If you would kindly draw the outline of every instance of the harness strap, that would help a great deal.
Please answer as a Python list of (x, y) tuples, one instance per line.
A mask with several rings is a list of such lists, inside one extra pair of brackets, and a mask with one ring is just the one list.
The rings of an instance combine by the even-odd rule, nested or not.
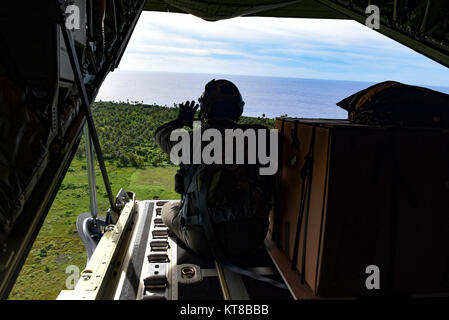
[(191, 167), (187, 170), (186, 174), (190, 174), (195, 168), (196, 171), (190, 180), (188, 185), (184, 189), (181, 199), (180, 206), (182, 222), (182, 225), (193, 224), (201, 224), (198, 216), (187, 216), (189, 205), (189, 198), (188, 194), (191, 192), (195, 192), (198, 188), (197, 187), (197, 176), (205, 169), (204, 165), (197, 167)]
[(221, 247), (218, 241), (215, 236), (215, 234), (209, 214), (207, 203), (207, 195), (212, 176), (211, 172), (206, 172), (203, 176), (198, 200), (199, 206), (199, 211), (205, 235), (213, 254), (214, 258), (220, 263), (225, 266), (232, 271), (236, 273), (250, 277), (256, 280), (262, 281), (283, 289), (288, 289), (286, 285), (266, 277), (262, 276), (230, 263), (225, 262), (225, 256)]
[(201, 219), (205, 235), (209, 243), (209, 245), (215, 258), (219, 261), (223, 260), (224, 255), (215, 236), (215, 234), (209, 214), (207, 199), (208, 190), (211, 180), (212, 174), (206, 171), (203, 178), (200, 188), (198, 200), (199, 208), (199, 215)]

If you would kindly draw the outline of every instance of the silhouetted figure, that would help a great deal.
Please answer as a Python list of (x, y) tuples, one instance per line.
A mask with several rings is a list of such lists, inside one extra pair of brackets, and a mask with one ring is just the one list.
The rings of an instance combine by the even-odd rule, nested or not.
[[(260, 164), (247, 164), (252, 151), (248, 151), (248, 143), (245, 138), (245, 150), (233, 147), (232, 164), (225, 164), (225, 129), (265, 130), (268, 145), (269, 130), (263, 125), (245, 125), (237, 123), (243, 111), (244, 102), (238, 89), (232, 82), (225, 80), (212, 80), (205, 86), (205, 90), (199, 101), (199, 106), (193, 101), (180, 104), (178, 118), (159, 127), (155, 134), (156, 142), (164, 152), (168, 153), (179, 142), (170, 140), (170, 136), (173, 131), (184, 126), (192, 127), (196, 110), (200, 107), (201, 127), (189, 132), (190, 140), (196, 135), (192, 131), (199, 130), (204, 132), (211, 128), (218, 130), (223, 138), (221, 142), (223, 151), (221, 164), (193, 164), (194, 152), (198, 156), (209, 141), (200, 142), (201, 149), (195, 150), (190, 142), (190, 159), (189, 163), (181, 163), (175, 178), (175, 190), (183, 196), (181, 202), (169, 201), (162, 209), (162, 219), (165, 225), (182, 241), (197, 254), (204, 256), (232, 257), (250, 253), (262, 244), (268, 230), (268, 218), (272, 203), (272, 191), (274, 180), (272, 175), (259, 175)], [(236, 164), (236, 160), (243, 150), (245, 162)]]

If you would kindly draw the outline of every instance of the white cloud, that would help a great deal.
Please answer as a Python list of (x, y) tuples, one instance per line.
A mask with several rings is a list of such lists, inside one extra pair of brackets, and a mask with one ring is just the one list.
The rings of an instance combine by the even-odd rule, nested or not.
[(356, 80), (377, 81), (390, 78), (405, 82), (410, 79), (433, 84), (447, 83), (449, 79), (447, 69), (430, 60), (354, 21), (313, 19), (288, 19), (249, 17), (212, 22), (207, 22), (190, 15), (168, 13), (144, 12), (141, 17), (118, 69), (127, 70), (137, 70), (259, 75)]

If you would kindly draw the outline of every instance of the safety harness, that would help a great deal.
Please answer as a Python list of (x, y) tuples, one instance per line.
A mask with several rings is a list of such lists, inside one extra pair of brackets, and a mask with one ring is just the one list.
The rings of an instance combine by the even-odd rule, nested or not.
[[(208, 193), (213, 176), (219, 168), (212, 170), (207, 170), (206, 165), (200, 165), (196, 166), (192, 166), (187, 170), (195, 170), (182, 197), (180, 208), (180, 213), (184, 220), (185, 225), (194, 224), (201, 225), (215, 260), (223, 266), (236, 273), (250, 277), (257, 280), (265, 282), (282, 289), (287, 289), (286, 285), (272, 279), (260, 275), (245, 269), (227, 261), (223, 250), (218, 239), (216, 238), (215, 233), (210, 215), (210, 209), (207, 202), (208, 197)], [(191, 193), (193, 192), (198, 204), (198, 215), (188, 215), (189, 205), (189, 193)], [(201, 184), (199, 186), (197, 180), (200, 174), (202, 174)]]

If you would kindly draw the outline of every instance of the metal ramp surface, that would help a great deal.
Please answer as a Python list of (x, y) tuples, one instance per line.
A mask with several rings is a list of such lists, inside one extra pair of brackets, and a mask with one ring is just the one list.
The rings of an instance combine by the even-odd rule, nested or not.
[[(173, 236), (169, 236), (167, 228), (163, 225), (161, 217), (161, 208), (168, 201), (156, 200), (137, 201), (137, 214), (133, 233), (115, 295), (114, 299), (135, 300), (252, 300), (292, 300), (293, 296), (289, 290), (278, 288), (268, 283), (232, 271), (213, 260), (197, 256)], [(236, 264), (254, 273), (282, 283), (283, 279), (263, 244), (254, 254), (238, 260)]]

